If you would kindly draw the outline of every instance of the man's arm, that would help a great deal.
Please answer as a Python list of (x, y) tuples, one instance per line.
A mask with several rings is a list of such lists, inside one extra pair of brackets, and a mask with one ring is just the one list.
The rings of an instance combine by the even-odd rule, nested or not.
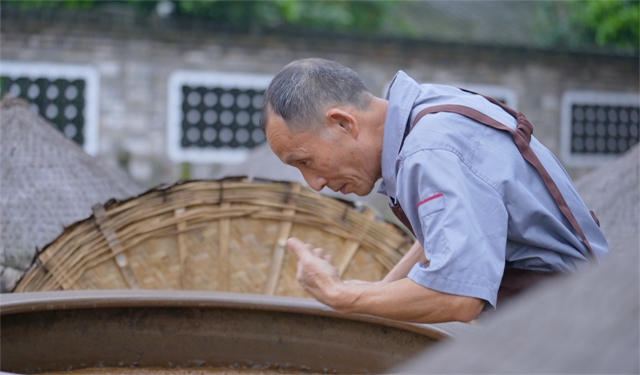
[(389, 272), (381, 281), (371, 282), (355, 279), (343, 280), (347, 284), (356, 284), (360, 285), (386, 283), (406, 278), (409, 272), (416, 263), (422, 263), (428, 265), (428, 260), (427, 260), (422, 247), (418, 241), (415, 241), (411, 248), (409, 250), (401, 259)]
[(427, 260), (422, 247), (418, 241), (415, 241), (413, 245), (409, 250), (387, 275), (383, 278), (382, 282), (384, 283), (399, 280), (403, 278), (406, 278), (409, 272), (416, 263), (421, 263), (428, 264), (428, 260)]
[(298, 260), (297, 280), (307, 292), (319, 301), (343, 313), (359, 313), (373, 315), (391, 319), (423, 323), (434, 323), (450, 321), (469, 321), (475, 318), (481, 311), (484, 305), (482, 300), (475, 298), (442, 293), (419, 285), (407, 278), (384, 283), (364, 284), (346, 284), (340, 278), (336, 268), (327, 261), (321, 249), (315, 249), (299, 240), (292, 238), (287, 241), (287, 246)]

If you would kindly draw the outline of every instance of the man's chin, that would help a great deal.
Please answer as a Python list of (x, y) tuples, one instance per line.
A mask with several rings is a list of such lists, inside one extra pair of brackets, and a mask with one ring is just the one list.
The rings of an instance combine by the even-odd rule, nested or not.
[(362, 197), (369, 195), (375, 186), (375, 184), (364, 184), (353, 185), (349, 183), (346, 183), (336, 190), (330, 189), (340, 193), (344, 195), (353, 194)]
[(358, 196), (363, 197), (369, 195), (373, 189), (373, 186), (369, 186), (371, 187), (364, 187), (361, 189), (351, 192), (352, 193)]

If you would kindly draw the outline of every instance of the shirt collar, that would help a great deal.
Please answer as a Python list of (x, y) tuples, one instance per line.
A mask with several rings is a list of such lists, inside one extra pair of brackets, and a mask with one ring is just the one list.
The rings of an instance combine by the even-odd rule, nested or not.
[(398, 157), (406, 125), (416, 100), (420, 92), (420, 86), (412, 79), (401, 70), (394, 77), (385, 97), (389, 101), (384, 130), (384, 135), (381, 166), (383, 181), (378, 192), (387, 195), (394, 200), (396, 196), (396, 178), (398, 166)]

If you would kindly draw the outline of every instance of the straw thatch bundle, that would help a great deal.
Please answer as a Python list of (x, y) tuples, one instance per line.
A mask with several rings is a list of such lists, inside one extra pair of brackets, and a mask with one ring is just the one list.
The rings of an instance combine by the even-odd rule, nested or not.
[(0, 267), (2, 291), (10, 290), (20, 276), (31, 264), (36, 252), (61, 234), (66, 226), (91, 215), (91, 206), (97, 202), (103, 202), (114, 197), (122, 199), (139, 194), (142, 190), (132, 182), (126, 174), (117, 169), (101, 163), (87, 154), (75, 143), (68, 139), (43, 118), (31, 112), (26, 102), (20, 99), (5, 98), (0, 105)]
[(296, 183), (248, 182), (242, 178), (217, 181), (195, 181), (153, 189), (138, 197), (125, 201), (93, 206), (94, 215), (70, 228), (39, 255), (33, 268), (17, 286), (16, 292), (44, 290), (142, 288), (147, 289), (189, 289), (260, 293), (296, 296), (307, 295), (295, 281), (296, 261), (284, 248), (286, 239), (293, 236), (323, 248), (334, 255), (334, 262), (345, 279), (355, 278), (373, 281), (381, 279), (411, 246), (412, 240), (405, 232), (392, 225), (376, 220), (373, 211), (359, 212), (348, 203), (320, 195)]
[(636, 145), (633, 149), (628, 151), (618, 159), (581, 178), (576, 185), (587, 206), (597, 214), (611, 249), (612, 256), (628, 256), (628, 252), (640, 250), (640, 145)]

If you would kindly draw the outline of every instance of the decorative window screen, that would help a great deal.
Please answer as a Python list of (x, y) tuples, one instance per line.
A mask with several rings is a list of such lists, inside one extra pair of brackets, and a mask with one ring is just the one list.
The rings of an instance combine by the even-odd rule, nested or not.
[(609, 160), (623, 153), (639, 142), (639, 128), (640, 96), (636, 94), (606, 93), (600, 92), (575, 92), (564, 93), (562, 103), (562, 151), (563, 161), (572, 166), (593, 166)]
[(52, 123), (66, 136), (82, 146), (86, 152), (93, 155), (97, 154), (98, 148), (98, 94), (99, 77), (97, 71), (93, 67), (85, 65), (58, 64), (52, 63), (7, 62), (3, 61), (0, 64), (0, 94), (3, 98), (5, 94), (25, 99), (30, 103), (31, 109)]
[(171, 160), (178, 162), (211, 163), (230, 164), (242, 162), (246, 159), (251, 149), (265, 142), (265, 136), (259, 126), (260, 114), (263, 102), (263, 95), (272, 77), (264, 75), (211, 72), (179, 71), (172, 74), (169, 80), (169, 102), (167, 127), (168, 145), (168, 153)]

